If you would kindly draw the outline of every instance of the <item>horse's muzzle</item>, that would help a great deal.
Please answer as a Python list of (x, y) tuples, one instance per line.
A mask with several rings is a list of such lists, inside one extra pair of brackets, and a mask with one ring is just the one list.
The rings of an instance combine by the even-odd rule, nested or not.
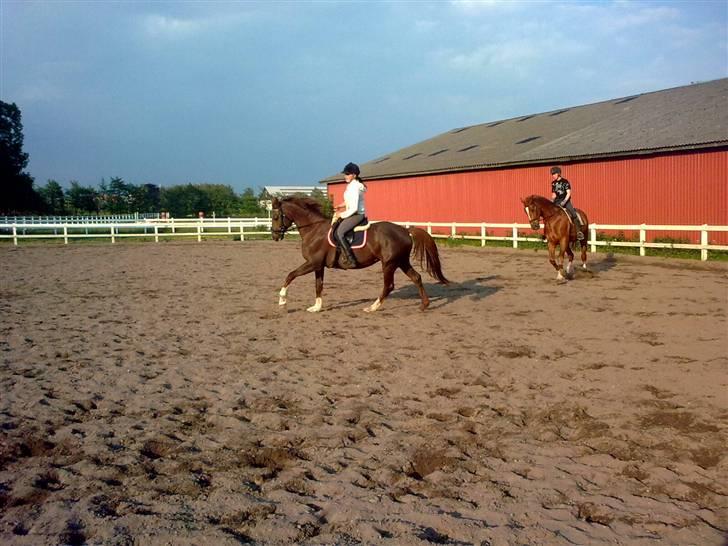
[(531, 221), (530, 224), (532, 229), (534, 230), (538, 230), (540, 227), (540, 225), (538, 221)]

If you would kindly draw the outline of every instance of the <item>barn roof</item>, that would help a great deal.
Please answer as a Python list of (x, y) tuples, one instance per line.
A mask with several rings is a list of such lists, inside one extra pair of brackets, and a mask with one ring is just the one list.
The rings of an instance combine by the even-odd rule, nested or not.
[[(586, 105), (572, 107), (458, 128), (361, 164), (362, 177), (366, 179), (388, 178), (457, 171), (475, 170), (542, 163), (561, 163), (570, 161), (682, 150), (708, 149), (728, 145), (728, 78), (664, 90), (634, 95)], [(341, 175), (332, 175), (321, 182), (334, 182), (341, 179)]]

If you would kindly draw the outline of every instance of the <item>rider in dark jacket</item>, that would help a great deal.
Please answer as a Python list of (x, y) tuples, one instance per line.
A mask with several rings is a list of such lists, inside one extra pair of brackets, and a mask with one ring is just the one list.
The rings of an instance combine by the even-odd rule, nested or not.
[(552, 167), (550, 171), (552, 178), (552, 201), (556, 204), (566, 209), (575, 222), (578, 240), (584, 240), (581, 221), (571, 201), (571, 186), (568, 180), (561, 177), (561, 167)]

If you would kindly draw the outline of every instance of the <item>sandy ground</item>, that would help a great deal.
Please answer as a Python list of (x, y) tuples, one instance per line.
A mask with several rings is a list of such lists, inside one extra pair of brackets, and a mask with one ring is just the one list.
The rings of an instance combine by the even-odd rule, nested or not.
[(327, 271), (323, 313), (306, 313), (314, 299), (313, 276), (297, 279), (288, 291), (288, 308), (279, 308), (277, 292), (286, 273), (301, 262), (298, 242), (185, 243), (1, 247), (0, 257), (0, 544), (457, 544), (630, 544), (723, 545), (728, 527), (728, 459), (725, 454), (728, 425), (728, 269), (726, 265), (593, 255), (592, 271), (558, 287), (545, 252), (441, 248), (442, 264), (451, 286), (425, 282), (433, 301), (428, 312), (419, 312), (417, 292), (405, 276), (397, 272), (395, 293), (375, 315), (361, 311), (380, 293), (380, 266), (354, 272)]

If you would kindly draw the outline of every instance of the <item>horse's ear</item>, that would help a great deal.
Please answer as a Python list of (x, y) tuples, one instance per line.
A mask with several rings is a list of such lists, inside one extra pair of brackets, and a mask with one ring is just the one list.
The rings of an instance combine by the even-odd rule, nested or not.
[(273, 196), (271, 201), (273, 209), (274, 208), (279, 208), (280, 206), (280, 202), (278, 198), (274, 196)]

